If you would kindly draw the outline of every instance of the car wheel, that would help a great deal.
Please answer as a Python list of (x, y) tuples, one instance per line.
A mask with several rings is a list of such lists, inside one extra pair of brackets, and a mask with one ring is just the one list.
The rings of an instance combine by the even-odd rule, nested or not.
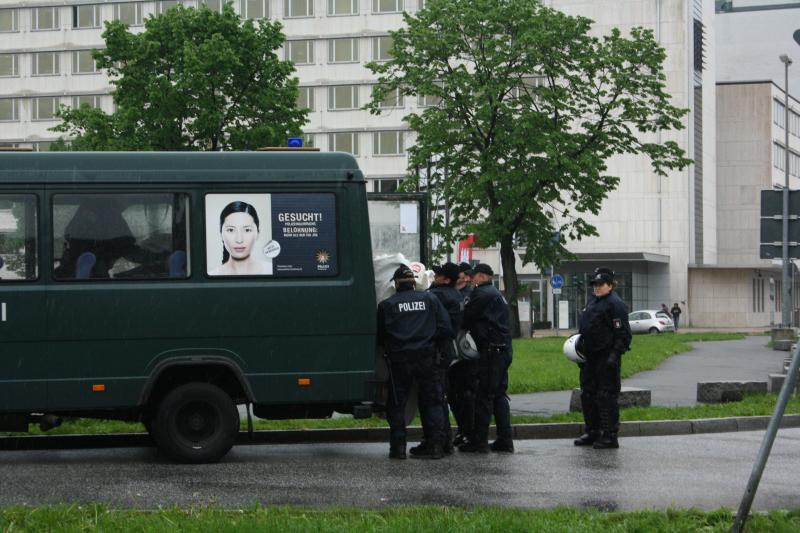
[(160, 403), (152, 424), (153, 436), (159, 448), (169, 457), (177, 461), (187, 463), (207, 463), (216, 462), (228, 452), (235, 442), (239, 428), (239, 413), (233, 400), (225, 391), (210, 383), (194, 382), (179, 386), (166, 395)]
[(651, 327), (648, 331), (651, 335), (655, 334), (659, 334), (661, 332), (655, 327)]

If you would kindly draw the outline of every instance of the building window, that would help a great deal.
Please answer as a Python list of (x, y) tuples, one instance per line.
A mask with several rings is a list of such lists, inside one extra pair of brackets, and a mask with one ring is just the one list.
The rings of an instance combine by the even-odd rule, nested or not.
[(386, 61), (391, 59), (392, 37), (390, 36), (385, 36), (383, 37), (376, 37), (372, 39), (373, 60), (378, 61)]
[(179, 0), (165, 0), (158, 2), (158, 14), (163, 14), (168, 10), (181, 4), (182, 2)]
[(300, 87), (298, 92), (297, 107), (301, 109), (308, 109), (311, 111), (315, 111), (314, 92), (315, 92), (314, 87)]
[(785, 107), (782, 103), (777, 100), (773, 100), (773, 121), (777, 126), (781, 128), (785, 128)]
[(359, 0), (328, 0), (328, 15), (353, 15), (358, 13), (358, 4)]
[(242, 17), (251, 19), (266, 18), (270, 17), (269, 4), (269, 0), (242, 0), (240, 9)]
[(19, 75), (19, 63), (17, 54), (0, 54), (0, 77), (15, 77)]
[[(51, 146), (53, 142), (54, 141), (40, 141), (35, 143), (33, 147), (36, 152), (46, 152), (50, 151)], [(65, 143), (68, 144), (70, 143)]]
[(92, 50), (72, 51), (72, 74), (97, 73), (97, 68), (96, 63), (92, 55)]
[[(785, 148), (781, 145), (774, 143), (773, 146), (773, 163), (774, 167), (784, 172), (786, 168), (786, 153)], [(789, 172), (791, 176), (800, 177), (800, 155), (793, 151), (790, 151), (789, 156)]]
[(315, 135), (313, 134), (305, 134), (301, 137), (303, 137), (304, 146), (306, 147), (310, 147), (312, 148), (316, 146), (315, 143)]
[(19, 109), (18, 102), (16, 99), (4, 98), (0, 100), (0, 121), (19, 121)]
[(753, 289), (752, 293), (753, 297), (753, 304), (752, 311), (756, 313), (764, 312), (764, 307), (765, 283), (763, 278), (756, 278), (752, 280), (753, 282)]
[(98, 95), (82, 95), (78, 96), (72, 96), (72, 107), (77, 109), (85, 104), (92, 108), (99, 109), (101, 108), (101, 101), (102, 97)]
[(383, 193), (393, 193), (398, 191), (403, 180), (402, 178), (383, 178), (374, 180), (374, 192)]
[(50, 30), (59, 28), (59, 8), (55, 7), (44, 7), (42, 8), (34, 8), (32, 11), (32, 30)]
[[(204, 6), (213, 11), (221, 13), (225, 4), (225, 0), (201, 0), (200, 5)], [(244, 1), (242, 4), (242, 13), (244, 13)]]
[(330, 151), (336, 151), (347, 152), (357, 157), (359, 153), (358, 140), (358, 133), (352, 132), (347, 132), (345, 133), (333, 133), (329, 134), (329, 141), (328, 143)]
[(308, 17), (313, 16), (314, 12), (313, 8), (314, 0), (285, 0), (284, 7), (284, 12), (286, 17)]
[(60, 102), (58, 97), (39, 97), (33, 99), (33, 120), (56, 120), (56, 114)]
[(794, 111), (790, 109), (789, 120), (789, 130), (791, 134), (800, 137), (800, 115)]
[(77, 5), (72, 7), (73, 20), (72, 27), (75, 28), (95, 28), (100, 27), (100, 6), (96, 5)]
[(359, 86), (355, 85), (348, 85), (344, 86), (332, 86), (328, 88), (328, 110), (344, 110), (357, 109), (359, 105)]
[(60, 73), (60, 54), (56, 52), (44, 52), (40, 53), (35, 53), (32, 55), (33, 63), (33, 76), (39, 76), (56, 75)]
[(390, 132), (377, 132), (373, 133), (373, 155), (401, 155), (404, 151), (404, 137), (403, 132), (397, 131)]
[(0, 32), (14, 32), (18, 31), (18, 9), (0, 9)]
[(126, 3), (114, 4), (113, 8), (114, 8), (113, 16), (115, 21), (120, 21), (130, 26), (137, 26), (142, 24), (142, 2), (130, 2)]
[(314, 41), (310, 40), (300, 40), (298, 41), (287, 41), (286, 46), (286, 59), (291, 61), (296, 65), (314, 64)]
[(403, 0), (372, 0), (372, 9), (373, 13), (393, 13), (402, 12), (404, 8), (404, 4)]
[(329, 57), (328, 59), (330, 63), (357, 62), (359, 60), (358, 45), (358, 38), (346, 38), (344, 39), (333, 39), (329, 40)]
[(396, 108), (404, 106), (404, 98), (399, 89), (395, 89), (388, 93), (385, 97), (379, 104), (379, 108)]
[(417, 102), (418, 107), (425, 107), (438, 106), (441, 102), (441, 97), (432, 95), (418, 95)]

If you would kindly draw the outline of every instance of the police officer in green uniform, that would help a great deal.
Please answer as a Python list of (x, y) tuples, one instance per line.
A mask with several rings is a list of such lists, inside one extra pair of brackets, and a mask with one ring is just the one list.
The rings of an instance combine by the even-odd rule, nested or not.
[(403, 264), (395, 272), (392, 279), (395, 283), (396, 293), (379, 304), (377, 312), (377, 343), (383, 346), (388, 357), (390, 388), (387, 407), (387, 418), (390, 428), (390, 459), (406, 459), (406, 440), (405, 407), (412, 384), (416, 380), (419, 385), (419, 405), (426, 437), (430, 445), (421, 453), (414, 455), (420, 458), (441, 459), (444, 455), (445, 438), (442, 401), (443, 397), (436, 360), (437, 344), (454, 336), (447, 313), (438, 298), (430, 292), (415, 291), (415, 273)]
[(581, 400), (585, 423), (585, 433), (573, 442), (577, 446), (592, 446), (596, 449), (618, 448), (619, 409), (618, 400), (621, 387), (621, 355), (630, 349), (631, 337), (627, 306), (614, 291), (616, 284), (613, 271), (607, 268), (597, 268), (591, 282), (594, 295), (581, 314), (579, 322), (579, 350), (587, 359), (580, 367)]

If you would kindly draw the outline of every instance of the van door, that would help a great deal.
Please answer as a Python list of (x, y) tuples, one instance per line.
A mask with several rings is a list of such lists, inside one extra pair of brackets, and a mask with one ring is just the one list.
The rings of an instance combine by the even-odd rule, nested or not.
[(18, 191), (0, 190), (0, 411), (30, 411), (46, 408), (46, 345), (44, 333), (46, 329), (45, 312), (45, 283), (40, 271), (40, 252), (42, 248), (40, 228), (44, 226), (40, 220), (42, 191)]

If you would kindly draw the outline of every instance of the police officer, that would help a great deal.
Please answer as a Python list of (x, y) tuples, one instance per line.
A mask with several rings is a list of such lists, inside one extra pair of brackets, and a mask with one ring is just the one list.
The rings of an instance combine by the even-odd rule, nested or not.
[[(428, 290), (439, 299), (448, 314), (452, 331), (457, 332), (460, 328), (464, 305), (462, 296), (455, 288), (459, 273), (458, 266), (451, 262), (447, 262), (440, 266), (433, 266), (434, 282)], [(448, 370), (456, 355), (454, 341), (448, 339), (438, 345), (437, 366), (438, 377), (443, 393), (447, 398), (442, 398), (442, 409), (445, 428), (444, 454), (448, 455), (453, 452), (452, 430), (450, 425), (448, 404), (449, 392)], [(419, 445), (410, 449), (411, 455), (417, 455), (426, 451), (429, 445), (427, 434), (423, 442)]]
[(477, 364), (478, 383), (474, 427), (468, 438), (468, 442), (458, 447), (461, 452), (486, 453), (491, 449), (488, 443), (488, 433), (492, 415), (494, 413), (497, 430), (497, 439), (491, 446), (492, 451), (513, 453), (514, 449), (511, 432), (509, 400), (506, 394), (508, 383), (508, 369), (512, 361), (512, 350), (508, 306), (505, 299), (492, 283), (493, 271), (489, 265), (479, 264), (473, 268), (473, 281), (475, 287), (465, 307), (463, 327), (469, 330), (478, 347), (480, 354)]
[(459, 271), (459, 277), (455, 287), (461, 294), (466, 305), (473, 289), (473, 280), (472, 282), (473, 273), (472, 266), (466, 262), (462, 262), (458, 265)]
[(607, 268), (597, 268), (591, 282), (594, 295), (581, 314), (579, 322), (580, 343), (579, 348), (587, 360), (580, 367), (581, 400), (585, 423), (585, 433), (573, 442), (577, 446), (592, 446), (596, 449), (618, 448), (619, 409), (618, 401), (621, 385), (620, 367), (622, 354), (630, 348), (631, 336), (627, 307), (614, 291), (616, 284), (613, 271)]
[(429, 447), (416, 457), (436, 459), (442, 458), (445, 437), (442, 405), (443, 395), (439, 381), (435, 359), (437, 342), (454, 337), (445, 308), (432, 293), (416, 291), (414, 271), (402, 264), (395, 272), (392, 279), (395, 283), (396, 293), (379, 304), (377, 314), (377, 342), (384, 347), (388, 359), (390, 387), (386, 416), (390, 426), (390, 459), (406, 459), (406, 441), (405, 408), (410, 388), (415, 380), (419, 383), (419, 405), (423, 418), (424, 429), (430, 443)]

